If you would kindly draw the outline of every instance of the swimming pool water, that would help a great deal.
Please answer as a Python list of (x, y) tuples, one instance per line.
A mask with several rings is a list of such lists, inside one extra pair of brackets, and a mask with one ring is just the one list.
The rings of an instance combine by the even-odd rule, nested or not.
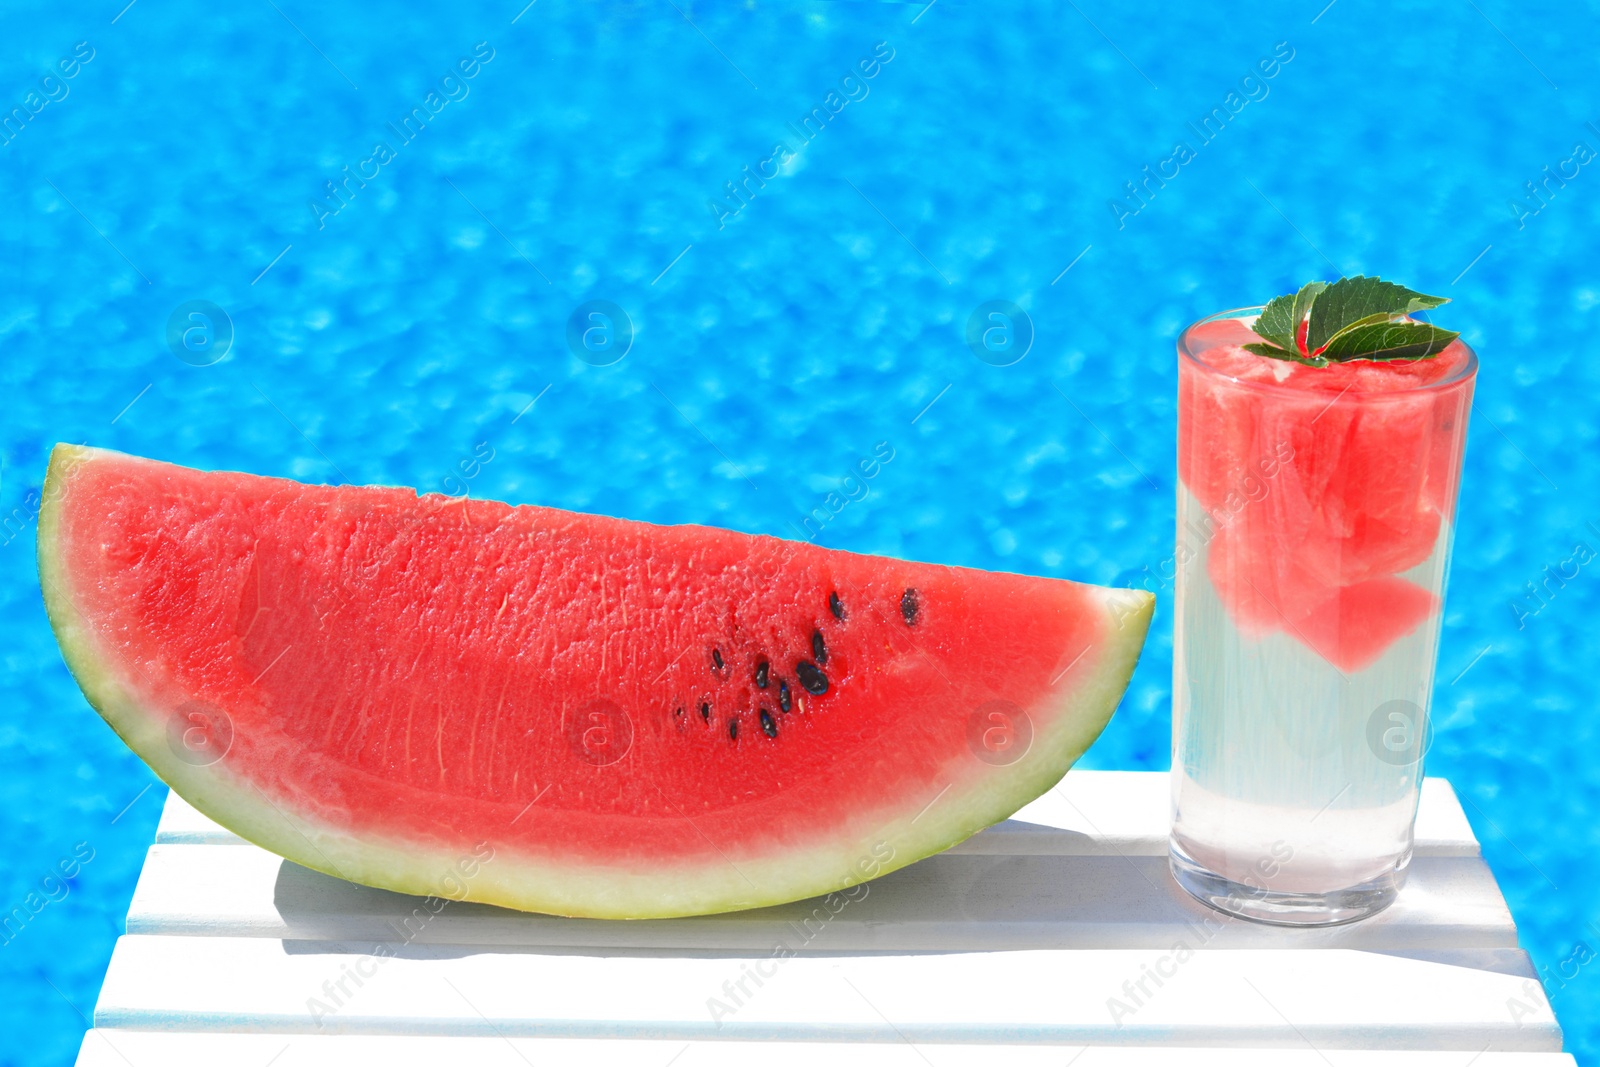
[[(1056, 4), (633, 3), (322, 6), (286, 0), (230, 8), (114, 2), (0, 8), (0, 111), (23, 110), (0, 137), (0, 606), (0, 908), (43, 902), (0, 946), (0, 1063), (71, 1063), (156, 820), (162, 790), (87, 706), (62, 665), (42, 611), (33, 559), (33, 507), (51, 444), (77, 440), (183, 463), (318, 480), (401, 484), (669, 522), (702, 522), (910, 558), (1154, 588), (1162, 599), (1147, 650), (1122, 708), (1084, 766), (1167, 767), (1176, 333), (1190, 320), (1341, 273), (1381, 274), (1455, 301), (1433, 314), (1481, 353), (1427, 769), (1454, 782), (1580, 1060), (1600, 1049), (1600, 965), (1574, 962), (1600, 946), (1600, 792), (1593, 699), (1600, 518), (1596, 423), (1600, 105), (1590, 52), (1600, 17), (1564, 4), (1195, 4), (1154, 12), (1100, 1)], [(1014, 363), (968, 347), (968, 318), (989, 300), (1015, 303), (1031, 322), (1031, 347)], [(223, 310), (234, 334), (225, 357), (168, 344), (168, 320), (182, 304), (205, 300)], [(631, 327), (631, 347), (610, 361), (569, 340), (568, 319), (587, 301), (610, 301)], [(883, 441), (895, 458), (845, 504), (843, 477)]]

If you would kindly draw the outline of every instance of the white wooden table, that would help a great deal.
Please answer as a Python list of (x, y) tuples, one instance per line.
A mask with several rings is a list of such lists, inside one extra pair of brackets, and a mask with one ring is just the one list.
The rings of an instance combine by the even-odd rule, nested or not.
[(1410, 881), (1395, 906), (1366, 923), (1321, 930), (1279, 929), (1226, 918), (1189, 899), (1166, 872), (1167, 775), (1081, 771), (1010, 820), (945, 853), (872, 883), (866, 895), (833, 911), (815, 901), (701, 919), (619, 922), (554, 918), (454, 902), (434, 913), (419, 899), (353, 885), (296, 866), (246, 843), (169, 796), (77, 1063), (82, 1067), (437, 1065), (702, 1065), (881, 1064), (932, 1067), (1007, 1065), (1400, 1065), (1556, 1067), (1573, 1063), (1508, 910), (1448, 782), (1425, 781)]

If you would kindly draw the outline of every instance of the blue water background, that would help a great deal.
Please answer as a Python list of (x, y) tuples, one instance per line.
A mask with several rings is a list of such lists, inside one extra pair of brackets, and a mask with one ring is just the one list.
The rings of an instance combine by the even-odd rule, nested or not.
[[(1190, 320), (1341, 273), (1378, 273), (1454, 299), (1434, 320), (1461, 330), (1481, 355), (1427, 770), (1454, 782), (1579, 1057), (1600, 1050), (1600, 965), (1570, 963), (1578, 945), (1600, 949), (1600, 778), (1594, 708), (1600, 563), (1525, 599), (1581, 543), (1600, 550), (1597, 430), (1600, 166), (1575, 164), (1535, 202), (1524, 185), (1600, 144), (1595, 5), (1510, 3), (1056, 4), (563, 3), (321, 5), (289, 0), (232, 5), (10, 2), (0, 12), (0, 108), (66, 89), (0, 148), (0, 542), (0, 908), (21, 904), (82, 841), (94, 857), (0, 952), (0, 1062), (70, 1063), (116, 938), (165, 792), (87, 706), (62, 664), (40, 605), (31, 510), (53, 442), (82, 441), (196, 466), (447, 491), (482, 444), (494, 453), (469, 482), (473, 495), (789, 536), (884, 441), (895, 457), (816, 537), (827, 546), (1113, 584), (1141, 584), (1173, 551), (1175, 335)], [(1170, 589), (1163, 585), (1155, 627), (1124, 705), (1083, 766), (1161, 769), (1169, 765)], [(730, 217), (707, 205), (764, 160), (880, 41), (894, 54), (793, 161)], [(969, 313), (993, 298), (1026, 308), (1036, 335), (1025, 359), (1004, 368), (978, 360), (963, 339)], [(164, 336), (170, 312), (189, 299), (223, 307), (236, 333), (225, 360), (203, 368), (176, 359)], [(604, 368), (576, 359), (565, 340), (568, 315), (591, 298), (620, 305), (636, 331), (627, 357)], [(389, 129), (481, 41), (494, 54), (409, 144)], [(395, 154), (336, 214), (318, 219), (325, 183), (372, 156), (377, 140)], [(1182, 140), (1195, 152), (1164, 185), (1110, 207)], [(1233, 93), (1245, 103), (1207, 144), (1189, 126)], [(40, 81), (83, 40), (94, 56), (61, 85)], [(1268, 80), (1240, 83), (1280, 43), (1293, 54)]]

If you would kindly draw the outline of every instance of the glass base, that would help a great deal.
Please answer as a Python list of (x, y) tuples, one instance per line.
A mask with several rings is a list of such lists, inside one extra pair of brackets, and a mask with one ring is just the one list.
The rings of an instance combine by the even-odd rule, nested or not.
[(1214, 909), (1233, 916), (1267, 924), (1301, 927), (1333, 926), (1358, 921), (1378, 913), (1393, 903), (1404, 883), (1409, 856), (1405, 857), (1395, 868), (1367, 882), (1323, 893), (1273, 891), (1240, 883), (1210, 871), (1188, 856), (1174, 841), (1169, 849), (1170, 868), (1177, 883), (1192, 896)]

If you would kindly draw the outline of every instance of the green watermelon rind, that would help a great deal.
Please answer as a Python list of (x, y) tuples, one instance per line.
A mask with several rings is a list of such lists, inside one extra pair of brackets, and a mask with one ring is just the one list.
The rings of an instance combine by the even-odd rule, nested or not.
[(161, 713), (138, 699), (138, 686), (99, 645), (71, 599), (72, 581), (56, 547), (70, 473), (79, 464), (122, 454), (83, 446), (56, 445), (47, 471), (38, 526), (38, 565), (46, 610), (67, 666), (91, 705), (172, 790), (212, 820), (243, 838), (302, 866), (351, 881), (417, 896), (474, 901), (534, 912), (597, 918), (658, 918), (720, 913), (778, 905), (844, 890), (937, 853), (1006, 818), (1055, 786), (1101, 733), (1119, 703), (1138, 660), (1154, 607), (1154, 597), (1144, 591), (1092, 587), (1109, 618), (1105, 646), (1071, 670), (1074, 684), (1026, 709), (1036, 731), (1028, 754), (1007, 768), (981, 767), (968, 751), (952, 755), (948, 789), (860, 816), (826, 844), (753, 856), (725, 850), (726, 862), (692, 866), (659, 864), (642, 871), (585, 864), (559, 865), (487, 843), (459, 854), (403, 839), (351, 833), (286, 808), (228, 767), (228, 760), (196, 767), (176, 758)]

